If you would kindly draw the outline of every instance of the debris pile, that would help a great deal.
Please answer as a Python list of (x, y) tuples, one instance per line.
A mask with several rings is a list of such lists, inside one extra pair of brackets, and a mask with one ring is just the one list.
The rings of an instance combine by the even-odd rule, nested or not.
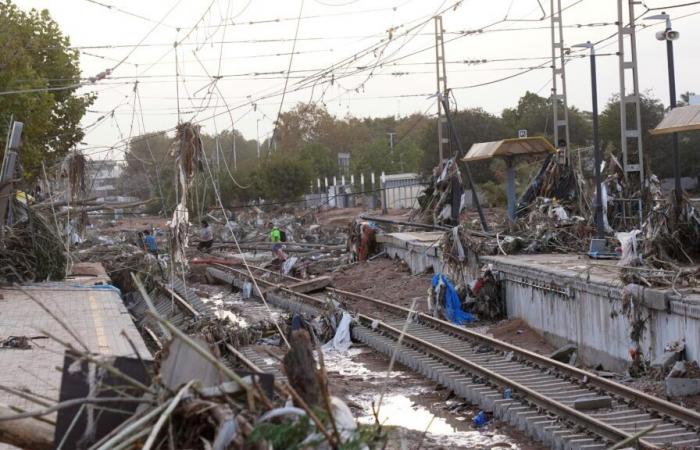
[(435, 168), (431, 182), (417, 199), (419, 204), (419, 209), (411, 213), (410, 221), (438, 225), (449, 223), (452, 213), (452, 204), (458, 199), (454, 199), (455, 195), (459, 196), (460, 210), (464, 202), (462, 198), (461, 189), (455, 189), (462, 185), (462, 177), (457, 163), (455, 158), (448, 159), (440, 172), (436, 172), (440, 166)]
[(2, 225), (2, 239), (0, 243), (0, 284), (7, 284), (15, 282), (25, 282), (51, 280), (62, 280), (66, 275), (66, 267), (68, 262), (63, 241), (54, 224), (50, 224), (48, 219), (23, 202), (13, 199), (10, 203), (12, 222), (7, 225)]
[[(700, 267), (692, 266), (700, 256), (700, 213), (686, 196), (676, 216), (671, 199), (662, 195), (657, 181), (650, 186), (654, 204), (638, 232), (632, 232), (627, 240), (630, 248), (623, 248), (623, 257), (620, 262), (622, 280), (628, 283), (636, 283), (649, 287), (669, 287), (675, 289), (700, 285)], [(641, 243), (636, 242), (641, 236)]]

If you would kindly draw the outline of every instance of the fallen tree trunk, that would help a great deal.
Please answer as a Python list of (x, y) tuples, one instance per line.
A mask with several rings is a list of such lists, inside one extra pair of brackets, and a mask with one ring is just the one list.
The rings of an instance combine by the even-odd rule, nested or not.
[[(12, 445), (23, 449), (40, 450), (51, 450), (53, 447), (54, 433), (54, 429), (48, 425), (33, 418), (26, 418), (16, 420), (0, 421), (0, 442)], [(15, 411), (5, 406), (0, 405), (0, 416), (11, 416), (17, 413)]]

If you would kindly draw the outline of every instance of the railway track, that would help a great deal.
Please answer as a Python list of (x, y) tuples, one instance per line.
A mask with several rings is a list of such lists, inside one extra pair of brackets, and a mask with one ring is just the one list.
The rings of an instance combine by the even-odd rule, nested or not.
[[(368, 304), (370, 313), (357, 313), (353, 333), (354, 338), (388, 355), (395, 352), (398, 360), (504, 420), (528, 432), (534, 437), (555, 448), (588, 449), (606, 448), (613, 444), (632, 439), (641, 432), (636, 445), (641, 448), (700, 448), (700, 413), (649, 395), (580, 369), (424, 314), (414, 312), (407, 324), (408, 309), (359, 294), (326, 287), (326, 293), (345, 300), (351, 313), (360, 301)], [(257, 281), (270, 303), (295, 312), (318, 312), (327, 306), (327, 300), (289, 290), (284, 284), (301, 281), (291, 277), (284, 277), (265, 269), (251, 267)], [(210, 275), (241, 287), (250, 274), (241, 270), (220, 266), (222, 270), (210, 268)]]

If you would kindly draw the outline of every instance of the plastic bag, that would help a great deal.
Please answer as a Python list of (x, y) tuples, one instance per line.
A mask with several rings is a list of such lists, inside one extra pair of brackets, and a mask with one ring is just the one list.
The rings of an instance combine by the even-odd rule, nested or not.
[(637, 246), (636, 237), (642, 232), (639, 230), (633, 230), (630, 232), (620, 232), (616, 233), (616, 237), (620, 241), (622, 249), (622, 254), (620, 260), (617, 265), (620, 266), (635, 266), (640, 264), (640, 257), (637, 252)]
[(343, 312), (342, 318), (336, 330), (336, 332), (332, 340), (331, 340), (322, 347), (323, 351), (327, 352), (332, 351), (346, 352), (350, 347), (352, 343), (351, 340), (350, 325), (352, 321), (352, 317), (347, 312)]
[(247, 299), (251, 297), (252, 289), (252, 283), (246, 281), (243, 285), (242, 292), (242, 297), (243, 299)]

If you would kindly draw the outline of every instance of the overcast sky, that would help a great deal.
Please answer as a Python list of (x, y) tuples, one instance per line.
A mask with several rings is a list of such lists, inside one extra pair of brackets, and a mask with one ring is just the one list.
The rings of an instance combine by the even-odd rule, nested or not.
[[(82, 121), (86, 129), (85, 152), (100, 160), (112, 146), (111, 158), (120, 158), (124, 139), (142, 132), (172, 129), (178, 121), (178, 97), (181, 120), (199, 120), (208, 134), (232, 128), (232, 120), (246, 138), (268, 137), (279, 109), (298, 22), (298, 34), (282, 110), (292, 108), (297, 102), (323, 101), (336, 116), (403, 116), (415, 112), (436, 112), (435, 100), (426, 98), (436, 90), (433, 14), (441, 10), (445, 32), (448, 85), (453, 88), (458, 108), (479, 107), (496, 114), (513, 105), (527, 89), (548, 97), (551, 87), (549, 19), (544, 19), (538, 0), (465, 0), (455, 9), (449, 9), (457, 0), (302, 0), (274, 0), (52, 0), (14, 0), (23, 8), (46, 8), (80, 52), (83, 77), (90, 77), (116, 66), (111, 76), (81, 90), (97, 92), (98, 98)], [(617, 9), (615, 0), (563, 0), (566, 46), (590, 40), (595, 42), (616, 32)], [(681, 37), (675, 43), (677, 92), (700, 91), (700, 4), (668, 10)], [(640, 24), (655, 25), (637, 32), (640, 88), (669, 103), (665, 46), (653, 34), (664, 27), (659, 23), (640, 20)], [(617, 38), (601, 43), (598, 62), (599, 100), (602, 106), (619, 88)], [(589, 111), (591, 103), (588, 59), (578, 58), (567, 64), (568, 103)], [(648, 8), (687, 3), (681, 0), (645, 0)], [(513, 75), (538, 64), (544, 67), (500, 82), (477, 87), (473, 86)], [(348, 58), (373, 46), (377, 49), (349, 63)], [(305, 78), (334, 66), (314, 83)], [(460, 31), (481, 29), (493, 23), (481, 33), (462, 36)], [(502, 60), (478, 64), (464, 64), (464, 60)], [(134, 83), (137, 79), (141, 105), (135, 100)], [(540, 0), (549, 16), (549, 0)], [(393, 28), (392, 39), (386, 44), (387, 33)], [(637, 6), (637, 16), (645, 11), (644, 6)], [(250, 105), (256, 99), (257, 110)]]

